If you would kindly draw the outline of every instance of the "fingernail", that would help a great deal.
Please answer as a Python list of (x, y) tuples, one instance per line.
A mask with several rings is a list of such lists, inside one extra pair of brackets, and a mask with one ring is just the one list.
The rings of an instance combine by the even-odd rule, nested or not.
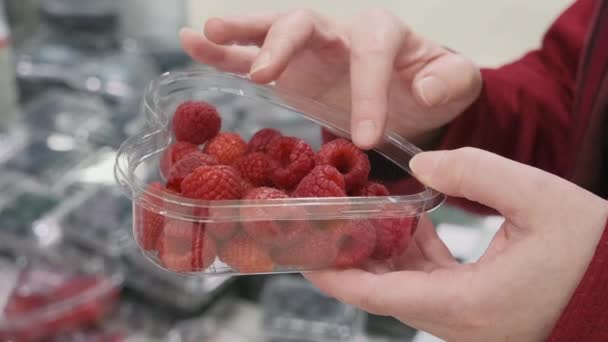
[(250, 74), (254, 74), (257, 72), (266, 68), (270, 65), (271, 59), (270, 53), (266, 51), (262, 51), (255, 60), (251, 68)]
[(411, 159), (409, 165), (415, 176), (421, 181), (426, 183), (432, 176), (436, 169), (438, 164), (441, 157), (441, 152), (424, 152), (416, 155)]
[(420, 96), (427, 106), (431, 107), (439, 105), (445, 103), (448, 99), (449, 95), (447, 86), (444, 81), (434, 76), (428, 76), (418, 81), (416, 86), (418, 90)]
[(361, 147), (365, 148), (372, 147), (374, 143), (376, 136), (376, 132), (377, 128), (375, 123), (371, 120), (363, 120), (357, 124), (356, 130), (355, 130), (353, 139), (355, 140), (355, 144)]

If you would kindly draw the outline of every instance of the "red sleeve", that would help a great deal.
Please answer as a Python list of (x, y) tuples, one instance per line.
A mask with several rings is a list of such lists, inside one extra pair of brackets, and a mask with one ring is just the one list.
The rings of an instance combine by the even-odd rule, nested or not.
[(595, 0), (579, 0), (563, 13), (555, 22), (546, 34), (541, 48), (527, 54), (516, 62), (494, 69), (482, 69), (484, 84), (481, 96), (472, 106), (447, 127), (440, 148), (449, 149), (465, 146), (478, 147), (545, 170), (561, 176), (567, 175), (573, 165), (573, 140), (572, 123), (574, 119), (572, 112), (578, 67), (595, 5)]
[(603, 342), (608, 341), (608, 222), (607, 224), (604, 233), (598, 245), (594, 256), (583, 278), (567, 306), (564, 310), (548, 340), (552, 342), (570, 341)]
[[(482, 69), (483, 87), (480, 97), (461, 115), (446, 127), (439, 149), (452, 149), (467, 146), (478, 147), (526, 164), (534, 166), (566, 178), (571, 172), (577, 151), (573, 149), (575, 139), (573, 105), (579, 65), (582, 58), (584, 47), (597, 0), (578, 0), (555, 21), (546, 34), (540, 48), (528, 53), (519, 60), (496, 69)], [(480, 214), (491, 214), (496, 212), (485, 207), (465, 200), (450, 198), (451, 203)]]

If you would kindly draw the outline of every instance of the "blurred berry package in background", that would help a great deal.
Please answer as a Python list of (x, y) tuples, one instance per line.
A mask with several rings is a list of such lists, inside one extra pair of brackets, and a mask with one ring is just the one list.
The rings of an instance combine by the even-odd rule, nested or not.
[(120, 32), (117, 0), (45, 0), (40, 3), (40, 19), (42, 23), (36, 32), (22, 43), (17, 51), (16, 68), (23, 102), (27, 102), (51, 86), (76, 90), (99, 96), (114, 107), (118, 115), (133, 116), (141, 95), (141, 91), (158, 72), (158, 68), (150, 58), (138, 45), (136, 41), (122, 37)]

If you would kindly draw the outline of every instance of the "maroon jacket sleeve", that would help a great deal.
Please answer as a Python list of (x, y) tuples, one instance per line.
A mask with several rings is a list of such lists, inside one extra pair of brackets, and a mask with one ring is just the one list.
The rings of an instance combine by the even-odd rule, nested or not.
[(588, 29), (591, 22), (595, 4), (595, 0), (579, 0), (560, 16), (546, 34), (540, 49), (530, 52), (517, 61), (496, 69), (483, 69), (482, 73), (484, 84), (481, 96), (473, 105), (447, 127), (440, 148), (447, 149), (468, 146), (478, 147), (562, 176), (566, 175), (573, 165), (573, 153), (571, 149), (573, 136), (572, 123), (574, 119), (572, 111), (577, 73)]
[[(557, 19), (544, 36), (541, 47), (524, 55), (521, 59), (496, 69), (482, 69), (483, 87), (480, 97), (461, 115), (446, 127), (439, 149), (451, 149), (467, 146), (476, 147), (493, 152), (517, 161), (540, 168), (566, 178), (573, 168), (576, 151), (573, 150), (575, 133), (572, 128), (575, 117), (572, 110), (576, 88), (577, 71), (582, 57), (587, 35), (597, 0), (578, 0)], [(465, 200), (450, 198), (449, 202), (481, 214), (490, 214), (495, 212), (488, 208)]]

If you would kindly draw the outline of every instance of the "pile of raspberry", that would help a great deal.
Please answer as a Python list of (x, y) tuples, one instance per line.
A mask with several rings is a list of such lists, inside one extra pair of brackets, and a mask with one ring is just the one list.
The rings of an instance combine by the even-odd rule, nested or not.
[[(287, 201), (291, 198), (356, 197), (389, 196), (389, 192), (384, 185), (369, 180), (370, 163), (366, 154), (349, 141), (342, 139), (335, 139), (325, 143), (316, 153), (307, 142), (295, 137), (282, 135), (279, 131), (268, 128), (258, 131), (248, 142), (234, 132), (221, 132), (221, 118), (215, 106), (201, 101), (187, 101), (177, 107), (171, 124), (176, 141), (165, 150), (161, 158), (159, 168), (165, 183), (153, 183), (136, 210), (135, 221), (136, 238), (144, 250), (157, 253), (159, 261), (164, 267), (177, 272), (198, 272), (208, 269), (217, 259), (239, 273), (263, 273), (286, 269), (301, 270), (362, 267), (369, 261), (383, 261), (401, 255), (407, 248), (417, 224), (417, 219), (409, 217), (362, 219), (309, 220), (305, 208), (283, 202), (276, 206), (256, 206), (254, 201)], [(175, 202), (168, 201), (158, 194), (164, 192), (179, 197), (207, 201), (245, 200), (245, 206), (193, 208), (194, 220), (178, 219), (161, 213)], [(230, 214), (238, 219), (226, 219), (226, 214)]]

